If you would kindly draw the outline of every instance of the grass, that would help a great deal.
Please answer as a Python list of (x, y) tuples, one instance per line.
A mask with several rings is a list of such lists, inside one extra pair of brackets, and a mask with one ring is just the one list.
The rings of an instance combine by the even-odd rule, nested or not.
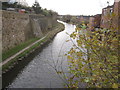
[(34, 38), (32, 39), (31, 39), (23, 43), (22, 43), (19, 45), (13, 48), (2, 53), (2, 61), (3, 61), (15, 54), (26, 47), (39, 39), (40, 38)]
[[(43, 39), (39, 42), (34, 45), (22, 53), (17, 56), (17, 57), (10, 61), (6, 64), (2, 66), (2, 71), (8, 70), (10, 66), (12, 66), (16, 61), (17, 63), (17, 60), (21, 57), (27, 56), (25, 55), (30, 53), (30, 50), (31, 52), (34, 48), (35, 49), (41, 45), (41, 43), (43, 43), (50, 40), (55, 34), (63, 30), (64, 28), (65, 27), (61, 24), (59, 24), (53, 29), (55, 30), (50, 31), (48, 35)], [(3, 54), (3, 59), (7, 58), (15, 54), (29, 45), (34, 42), (38, 40), (38, 38), (33, 38), (35, 39), (32, 39), (25, 43), (23, 43), (8, 51), (4, 53)]]
[(17, 57), (10, 61), (6, 64), (2, 66), (2, 71), (8, 70), (9, 68), (10, 67), (11, 67), (13, 63), (14, 63), (21, 57), (27, 56), (25, 55), (31, 52), (30, 51), (38, 47), (38, 45), (39, 47), (41, 43), (46, 41), (48, 39), (45, 38), (39, 42), (28, 49), (22, 53), (17, 56)]
[[(3, 61), (15, 54), (26, 47), (39, 39), (40, 38), (34, 38), (32, 39), (31, 39), (23, 43), (22, 43), (19, 45), (13, 48), (2, 53), (2, 61)], [(58, 29), (59, 27), (63, 27), (62, 24), (58, 23), (57, 24), (53, 29)], [(53, 30), (52, 32), (51, 30), (49, 35), (52, 36), (52, 34), (53, 34), (57, 33)], [(57, 30), (58, 32), (62, 30)], [(1, 62), (1, 61), (0, 60), (0, 62)]]

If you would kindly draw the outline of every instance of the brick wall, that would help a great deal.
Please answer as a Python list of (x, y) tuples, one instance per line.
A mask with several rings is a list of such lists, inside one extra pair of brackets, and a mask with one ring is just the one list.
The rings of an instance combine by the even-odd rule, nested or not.
[(109, 6), (107, 7), (102, 9), (102, 13), (101, 22), (101, 28), (105, 28), (109, 29), (112, 25), (111, 26), (112, 22), (112, 18), (113, 14), (112, 16), (113, 10), (113, 6)]
[(89, 27), (88, 29), (90, 30), (94, 30), (95, 24), (95, 18), (94, 17), (90, 17), (89, 20), (88, 28)]
[(118, 30), (118, 28), (120, 25), (120, 1), (118, 2), (114, 2), (114, 5), (106, 7), (107, 8), (103, 8), (102, 12), (101, 21), (100, 27), (103, 28), (109, 29)]
[(94, 25), (95, 23), (94, 27), (96, 28), (99, 28), (100, 27), (101, 15), (102, 14), (98, 14), (94, 16)]
[(112, 27), (113, 25), (112, 29), (117, 30), (118, 30), (118, 28), (120, 25), (120, 0), (119, 2), (115, 2), (114, 5), (114, 15), (112, 21)]

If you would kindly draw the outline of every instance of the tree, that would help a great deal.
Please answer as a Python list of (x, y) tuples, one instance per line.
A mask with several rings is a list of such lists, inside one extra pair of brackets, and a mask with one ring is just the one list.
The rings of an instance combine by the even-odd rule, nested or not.
[(19, 2), (10, 3), (6, 2), (2, 2), (2, 9), (5, 10), (8, 8), (16, 8), (17, 7), (17, 3)]
[[(84, 32), (85, 29), (84, 25), (80, 27), (82, 28), (77, 27), (75, 31), (70, 35), (71, 39), (74, 45), (68, 53), (67, 56), (68, 60), (69, 58), (68, 64), (69, 62), (69, 69), (70, 77), (68, 77), (69, 87), (72, 88), (76, 88), (80, 87), (80, 83), (84, 83), (87, 84), (86, 87), (91, 88), (118, 88), (119, 85), (118, 80), (118, 59), (118, 39), (116, 34), (115, 33), (116, 31), (104, 29), (100, 29), (96, 31), (92, 32), (90, 31)], [(77, 44), (75, 44), (72, 40), (76, 40)]]
[(63, 21), (68, 22), (66, 23), (70, 23), (72, 16), (70, 15), (64, 15), (63, 17)]
[[(119, 72), (119, 60), (118, 62), (119, 56), (118, 50), (119, 48), (119, 42), (118, 40), (119, 36), (117, 33), (118, 31), (112, 28), (109, 29), (111, 30), (104, 29), (100, 29), (93, 31), (87, 30), (87, 26), (84, 24), (80, 25), (78, 25), (76, 26), (76, 30), (71, 34), (70, 35), (68, 34), (70, 36), (70, 40), (67, 41), (73, 41), (73, 46), (66, 55), (68, 59), (68, 65), (69, 65), (67, 74), (70, 74), (65, 76), (68, 82), (66, 85), (69, 88), (80, 88), (82, 83), (84, 84), (86, 88), (117, 88), (120, 86), (119, 81), (118, 79), (120, 75)], [(108, 23), (108, 24), (112, 25), (109, 23)], [(61, 72), (60, 72), (60, 73), (62, 76)], [(62, 72), (62, 73), (66, 73), (64, 72)]]
[(42, 8), (40, 6), (39, 2), (35, 1), (35, 2), (32, 7), (34, 10), (36, 14), (40, 14), (42, 12)]

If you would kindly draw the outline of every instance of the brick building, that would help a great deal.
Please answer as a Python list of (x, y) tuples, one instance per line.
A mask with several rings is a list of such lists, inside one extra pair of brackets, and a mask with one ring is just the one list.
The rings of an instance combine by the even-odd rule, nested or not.
[(98, 14), (94, 16), (94, 26), (95, 28), (99, 28), (100, 27), (101, 15), (102, 14)]
[(101, 25), (101, 28), (105, 28), (109, 29), (110, 28), (112, 23), (113, 9), (114, 6), (112, 5), (113, 6), (109, 6), (107, 7), (102, 9), (101, 23), (100, 27)]
[(120, 0), (115, 0), (114, 3), (115, 4), (111, 6), (107, 6), (107, 7), (102, 9), (101, 21), (100, 26), (102, 28), (111, 29), (118, 30), (118, 26), (120, 26)]
[(87, 24), (88, 22), (89, 24), (89, 17), (91, 16), (81, 16), (83, 15), (76, 17), (78, 18), (78, 22), (82, 24), (83, 23)]
[(89, 21), (88, 28), (89, 26), (88, 30), (94, 30), (95, 24), (95, 20), (94, 16), (90, 16), (92, 17), (89, 17)]
[(114, 26), (112, 28), (116, 30), (120, 29), (120, 0), (115, 0), (114, 6), (113, 11), (114, 9), (114, 14), (112, 22), (112, 26)]

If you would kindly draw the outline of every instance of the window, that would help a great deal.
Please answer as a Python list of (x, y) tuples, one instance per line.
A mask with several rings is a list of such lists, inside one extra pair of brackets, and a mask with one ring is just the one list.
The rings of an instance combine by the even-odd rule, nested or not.
[(104, 9), (104, 15), (106, 15), (106, 11), (108, 10)]
[(110, 15), (113, 11), (113, 8), (110, 8)]

